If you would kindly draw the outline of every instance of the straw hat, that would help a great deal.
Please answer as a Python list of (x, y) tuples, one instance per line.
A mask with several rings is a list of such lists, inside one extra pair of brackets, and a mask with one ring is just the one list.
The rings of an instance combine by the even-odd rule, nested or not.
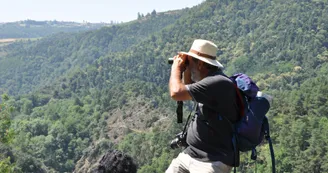
[(223, 66), (220, 62), (216, 60), (216, 54), (218, 49), (216, 45), (212, 42), (207, 40), (197, 39), (193, 41), (193, 43), (189, 51), (190, 52), (180, 52), (181, 54), (185, 54), (191, 56), (204, 62), (222, 69), (223, 67)]

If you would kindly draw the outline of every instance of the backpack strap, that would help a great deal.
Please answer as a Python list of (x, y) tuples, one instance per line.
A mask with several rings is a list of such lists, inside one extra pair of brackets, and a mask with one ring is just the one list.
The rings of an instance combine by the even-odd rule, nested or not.
[[(234, 168), (234, 173), (236, 173), (236, 166), (239, 161), (240, 158), (238, 144), (238, 139), (237, 130), (235, 126), (227, 117), (223, 116), (221, 116), (222, 118), (226, 120), (231, 127), (232, 131), (232, 142), (234, 154), (234, 159), (235, 165), (233, 166)], [(202, 112), (198, 112), (202, 115), (204, 114)]]
[(239, 158), (240, 160), (239, 153), (238, 147), (237, 142), (238, 144), (237, 139), (238, 141), (237, 137), (238, 138), (236, 133), (234, 129), (233, 131), (232, 144), (233, 144), (234, 154), (235, 164), (234, 169), (234, 173), (236, 173), (236, 163), (237, 165)]
[[(222, 116), (230, 125), (232, 129), (232, 141), (234, 153), (235, 166), (234, 167), (234, 173), (236, 173), (236, 165), (239, 161), (240, 158), (239, 153), (238, 142), (238, 138), (237, 131), (234, 124), (227, 118), (224, 116)], [(218, 75), (221, 75), (227, 78), (232, 81), (232, 82), (234, 86), (236, 92), (237, 98), (237, 106), (239, 110), (239, 119), (241, 119), (245, 114), (245, 107), (243, 102), (243, 98), (238, 87), (235, 82), (233, 82), (229, 77), (222, 73)]]
[[(232, 79), (233, 78), (231, 78), (224, 74), (220, 74), (223, 76), (227, 78), (231, 81), (232, 81), (233, 84), (237, 95), (237, 107), (239, 108), (239, 112), (240, 118), (239, 116), (240, 120), (245, 114), (245, 107), (243, 101), (243, 97), (240, 90), (237, 85)], [(230, 122), (229, 119), (228, 121)]]
[(239, 89), (235, 83), (233, 83), (236, 91), (237, 97), (237, 105), (239, 109), (240, 118), (242, 118), (245, 114), (245, 107), (243, 102), (243, 98), (241, 94)]
[[(233, 145), (235, 165), (233, 169), (234, 169), (234, 173), (236, 173), (236, 165), (239, 161), (240, 157), (239, 154), (238, 139), (237, 130), (235, 126), (229, 119), (224, 116), (221, 116), (225, 119), (226, 119), (232, 128), (232, 143)], [(236, 84), (236, 83), (232, 81), (228, 76), (224, 75), (222, 76), (224, 76), (231, 80), (233, 84), (236, 92), (237, 97), (236, 102), (237, 100), (237, 106), (239, 110), (239, 121), (245, 114), (245, 107), (243, 102), (243, 98), (240, 92), (240, 90)]]

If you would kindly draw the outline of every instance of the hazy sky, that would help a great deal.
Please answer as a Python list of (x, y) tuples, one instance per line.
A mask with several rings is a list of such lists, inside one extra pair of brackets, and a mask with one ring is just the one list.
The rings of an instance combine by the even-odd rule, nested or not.
[(34, 20), (47, 20), (70, 21), (81, 22), (85, 21), (92, 22), (99, 22), (122, 21), (124, 22), (133, 20), (137, 18), (137, 13), (139, 12), (145, 14), (155, 9), (158, 12), (176, 9), (181, 9), (187, 7), (191, 7), (200, 4), (203, 0), (0, 0), (0, 22), (9, 22), (29, 19)]

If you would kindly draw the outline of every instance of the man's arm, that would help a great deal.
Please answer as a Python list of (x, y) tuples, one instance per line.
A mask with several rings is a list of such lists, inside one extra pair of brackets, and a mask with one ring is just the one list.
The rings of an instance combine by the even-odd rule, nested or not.
[(185, 85), (182, 81), (182, 74), (184, 70), (186, 67), (185, 63), (186, 61), (186, 57), (180, 56), (179, 55), (174, 57), (174, 61), (172, 65), (171, 74), (169, 82), (169, 86), (170, 94), (171, 98), (177, 101), (192, 100), (192, 98), (189, 93)]

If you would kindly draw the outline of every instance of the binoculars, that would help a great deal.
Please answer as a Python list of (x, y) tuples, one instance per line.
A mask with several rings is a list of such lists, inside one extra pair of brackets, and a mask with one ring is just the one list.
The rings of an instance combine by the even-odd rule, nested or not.
[(168, 58), (168, 64), (173, 64), (174, 58)]
[[(174, 58), (168, 58), (168, 64), (173, 64)], [(187, 66), (188, 64), (188, 60), (187, 58), (185, 63), (186, 63)]]

